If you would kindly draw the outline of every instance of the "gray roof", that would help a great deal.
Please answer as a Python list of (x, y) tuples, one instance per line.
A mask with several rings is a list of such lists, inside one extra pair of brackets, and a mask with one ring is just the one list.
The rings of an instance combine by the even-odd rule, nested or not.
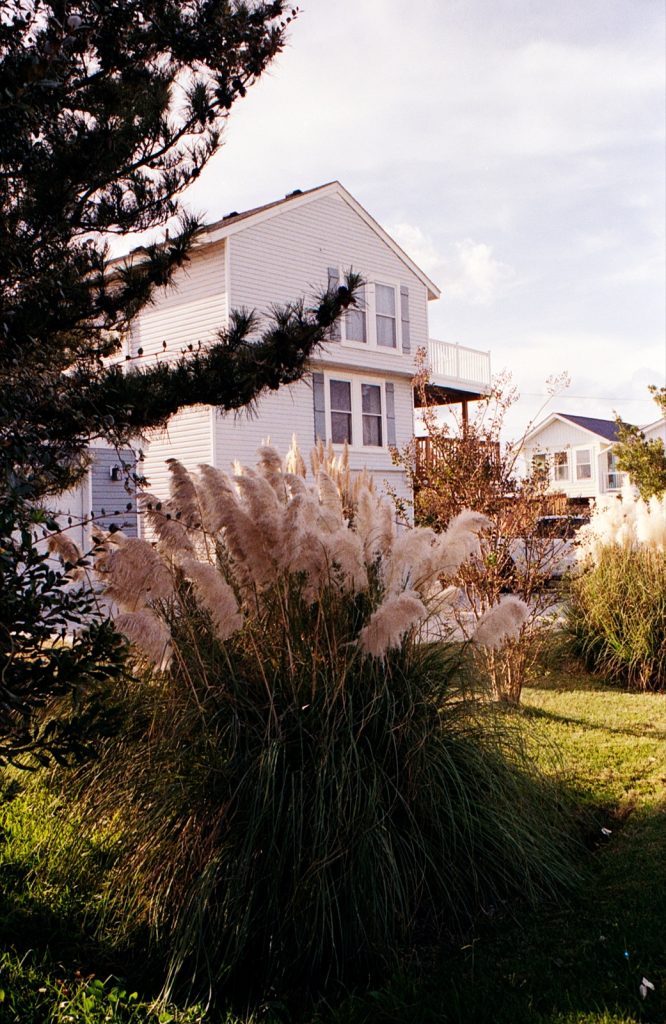
[(617, 441), (617, 436), (618, 426), (615, 420), (610, 420), (598, 418), (573, 415), (562, 413), (557, 413), (561, 418), (571, 422), (596, 434), (611, 442)]
[(225, 227), (272, 208), (286, 203), (293, 199), (316, 192), (335, 182), (330, 182), (306, 190), (296, 189), (283, 198), (245, 211), (233, 211), (214, 223), (205, 226), (205, 231), (212, 231), (221, 227)]

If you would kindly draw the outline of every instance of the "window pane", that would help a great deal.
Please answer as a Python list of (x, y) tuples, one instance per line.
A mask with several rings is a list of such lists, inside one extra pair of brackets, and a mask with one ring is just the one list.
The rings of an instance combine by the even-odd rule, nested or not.
[(395, 304), (395, 291), (392, 287), (376, 284), (375, 288), (376, 304), (376, 313), (395, 318), (396, 307)]
[(568, 452), (556, 452), (554, 455), (554, 470), (553, 474), (555, 480), (568, 480), (569, 476), (568, 463)]
[(331, 410), (351, 412), (351, 383), (347, 381), (330, 380), (330, 400)]
[(577, 479), (591, 479), (592, 474), (591, 459), (591, 454), (590, 450), (580, 450), (576, 452), (576, 475)]
[(369, 415), (363, 415), (363, 445), (382, 446), (381, 416)]
[(377, 323), (377, 344), (382, 346), (391, 347), (396, 347), (396, 324), (395, 319), (383, 316), (377, 315), (376, 319)]
[(346, 339), (362, 342), (367, 342), (365, 312), (357, 309), (351, 309), (346, 313), (345, 322)]
[(379, 385), (362, 384), (362, 411), (365, 413), (373, 413), (381, 416), (381, 389)]
[(351, 414), (340, 412), (331, 412), (331, 438), (333, 443), (337, 444), (341, 444), (345, 442), (352, 445), (352, 419)]

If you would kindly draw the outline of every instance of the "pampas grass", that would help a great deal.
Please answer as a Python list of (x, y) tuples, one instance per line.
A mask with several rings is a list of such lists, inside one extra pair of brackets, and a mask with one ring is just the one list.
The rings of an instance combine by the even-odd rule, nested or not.
[[(151, 522), (174, 509), (180, 494), (201, 511), (201, 527), (187, 529), (190, 547), (175, 549), (158, 528), (156, 554), (171, 577), (173, 590), (119, 623), (144, 652), (150, 650), (157, 669), (147, 678), (128, 681), (124, 700), (133, 708), (126, 733), (108, 742), (97, 764), (81, 777), (85, 817), (92, 823), (113, 817), (126, 838), (126, 851), (111, 879), (108, 905), (116, 908), (104, 928), (148, 929), (157, 952), (170, 963), (165, 990), (184, 984), (203, 996), (225, 987), (256, 995), (294, 985), (321, 987), (384, 969), (417, 934), (458, 933), (484, 905), (506, 898), (552, 892), (568, 877), (567, 859), (556, 826), (558, 811), (545, 797), (519, 744), (489, 704), (477, 702), (462, 675), (461, 645), (424, 643), (420, 636), (430, 614), (456, 602), (442, 577), (439, 540), (428, 530), (398, 536), (387, 501), (362, 485), (352, 510), (320, 452), (313, 481), (292, 472), (298, 461), (292, 453), (288, 469), (269, 446), (262, 446), (256, 470), (237, 472), (233, 481), (206, 467), (190, 477), (194, 495), (178, 468), (173, 501), (151, 511)], [(475, 549), (480, 520), (467, 518), (456, 525), (455, 554)]]

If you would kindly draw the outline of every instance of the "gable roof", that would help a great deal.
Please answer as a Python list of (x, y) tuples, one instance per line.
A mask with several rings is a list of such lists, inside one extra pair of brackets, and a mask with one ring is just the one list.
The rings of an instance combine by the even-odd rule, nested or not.
[(306, 190), (296, 190), (283, 198), (243, 212), (234, 211), (218, 221), (202, 229), (200, 241), (203, 245), (218, 241), (263, 221), (278, 215), (288, 206), (293, 208), (305, 205), (325, 195), (339, 195), (410, 269), (426, 287), (429, 299), (436, 299), (440, 297), (440, 289), (431, 280), (413, 261), (399, 245), (344, 187), (338, 180)]
[(554, 412), (525, 435), (525, 442), (531, 440), (545, 428), (557, 419), (571, 423), (608, 442), (612, 443), (617, 440), (618, 424), (613, 420)]
[(608, 441), (613, 442), (617, 440), (618, 432), (618, 424), (613, 420), (566, 414), (558, 414), (564, 419), (569, 421), (603, 438)]

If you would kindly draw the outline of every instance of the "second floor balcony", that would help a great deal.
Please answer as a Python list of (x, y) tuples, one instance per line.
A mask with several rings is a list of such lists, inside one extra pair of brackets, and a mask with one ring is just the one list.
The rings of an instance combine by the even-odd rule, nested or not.
[(430, 376), (429, 399), (438, 404), (448, 404), (482, 398), (489, 393), (491, 384), (490, 352), (430, 338), (428, 345), (428, 355), (427, 366)]

